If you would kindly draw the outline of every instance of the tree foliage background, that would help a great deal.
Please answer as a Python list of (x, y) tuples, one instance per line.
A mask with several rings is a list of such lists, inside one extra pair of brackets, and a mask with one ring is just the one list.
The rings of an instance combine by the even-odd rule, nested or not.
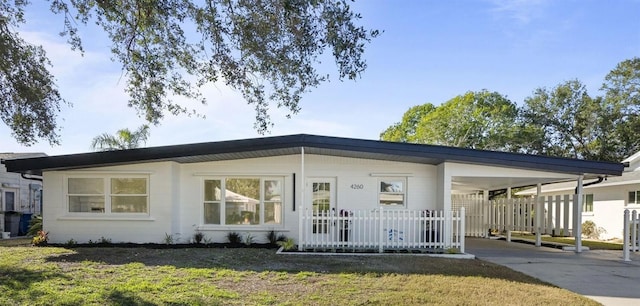
[(411, 142), (481, 149), (569, 157), (618, 162), (640, 150), (640, 58), (633, 58), (621, 62), (608, 73), (601, 88), (604, 96), (591, 96), (579, 80), (566, 81), (552, 88), (538, 88), (519, 106), (497, 92), (482, 91), (465, 93), (438, 106), (428, 103), (410, 108), (404, 115), (401, 121), (391, 126), (381, 133), (380, 138), (388, 141)]
[[(328, 75), (321, 75), (315, 68), (326, 51), (330, 52), (336, 63), (339, 79), (357, 79), (367, 66), (363, 56), (365, 44), (380, 33), (376, 30), (369, 30), (357, 25), (360, 15), (352, 11), (347, 0), (118, 0), (48, 0), (52, 12), (59, 15), (65, 27), (61, 34), (67, 38), (71, 48), (83, 52), (79, 27), (92, 21), (105, 30), (112, 42), (113, 59), (121, 64), (126, 80), (126, 90), (130, 97), (128, 104), (150, 123), (157, 124), (165, 114), (195, 114), (194, 111), (172, 101), (172, 97), (181, 96), (207, 103), (199, 89), (218, 80), (238, 91), (255, 110), (255, 130), (264, 134), (272, 125), (268, 111), (273, 105), (287, 109), (290, 115), (299, 112), (301, 95), (328, 79)], [(29, 145), (42, 138), (54, 144), (59, 142), (57, 116), (60, 105), (65, 102), (55, 85), (54, 78), (47, 70), (50, 64), (42, 47), (30, 45), (19, 37), (18, 27), (26, 22), (24, 15), (30, 4), (28, 0), (0, 0), (0, 118), (12, 129), (14, 137), (21, 143)]]

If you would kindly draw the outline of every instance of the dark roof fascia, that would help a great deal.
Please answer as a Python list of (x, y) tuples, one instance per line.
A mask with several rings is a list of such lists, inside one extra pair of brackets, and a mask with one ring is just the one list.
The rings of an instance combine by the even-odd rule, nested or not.
[(575, 174), (621, 175), (624, 167), (621, 163), (604, 162), (523, 154), (429, 145), (334, 137), (302, 134), (294, 135), (214, 142), (144, 148), (127, 150), (87, 153), (11, 160), (4, 161), (9, 172), (37, 173), (42, 170), (69, 169), (169, 160), (191, 156), (273, 150), (300, 147), (321, 148), (342, 151), (371, 153), (389, 156), (402, 156), (424, 158), (440, 162), (455, 162), (501, 166), (525, 169)]
[(306, 146), (321, 147), (332, 149), (341, 149), (350, 151), (371, 152), (395, 155), (430, 158), (445, 162), (456, 162), (477, 164), (481, 165), (486, 164), (526, 169), (576, 174), (582, 174), (621, 175), (624, 168), (623, 164), (619, 163), (586, 160), (514, 153), (430, 145), (369, 140), (307, 135)]

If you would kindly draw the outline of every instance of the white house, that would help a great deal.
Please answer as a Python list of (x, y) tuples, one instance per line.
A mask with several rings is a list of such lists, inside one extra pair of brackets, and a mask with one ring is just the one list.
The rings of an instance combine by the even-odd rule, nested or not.
[[(624, 160), (622, 163), (626, 166), (621, 176), (613, 177), (602, 177), (598, 179), (588, 180), (584, 182), (584, 203), (581, 210), (582, 222), (589, 220), (594, 222), (596, 226), (605, 230), (600, 236), (601, 239), (623, 238), (623, 213), (625, 209), (640, 211), (640, 151)], [(576, 185), (575, 181), (559, 183), (542, 185), (541, 195), (546, 197), (550, 196), (553, 197), (569, 193), (573, 193)], [(536, 195), (536, 189), (532, 188), (519, 192), (518, 195)]]
[[(15, 212), (24, 213), (26, 218), (34, 214), (40, 214), (42, 206), (41, 196), (42, 188), (42, 178), (39, 176), (8, 172), (4, 165), (0, 163), (0, 232), (11, 232), (16, 236), (20, 230), (16, 228), (15, 219), (5, 223), (5, 216), (4, 212)], [(4, 160), (20, 158), (42, 157), (47, 155), (43, 153), (0, 153), (0, 160)], [(7, 217), (7, 219), (12, 218), (21, 218), (17, 214), (12, 217)]]
[[(34, 158), (4, 161), (11, 172), (42, 174), (44, 178), (44, 226), (52, 242), (63, 243), (71, 239), (81, 242), (106, 238), (115, 242), (160, 243), (167, 234), (186, 242), (196, 231), (217, 242), (224, 242), (228, 232), (249, 233), (259, 241), (266, 232), (273, 230), (286, 235), (303, 246), (326, 241), (331, 244), (339, 227), (349, 223), (348, 241), (352, 247), (364, 246), (377, 240), (391, 240), (400, 244), (412, 239), (420, 240), (423, 248), (425, 240), (454, 241), (456, 221), (452, 208), (452, 193), (456, 191), (487, 190), (605, 175), (614, 176), (622, 174), (623, 164), (424, 145), (308, 135), (292, 135), (273, 137)], [(425, 237), (425, 223), (433, 228), (436, 214), (439, 238)]]

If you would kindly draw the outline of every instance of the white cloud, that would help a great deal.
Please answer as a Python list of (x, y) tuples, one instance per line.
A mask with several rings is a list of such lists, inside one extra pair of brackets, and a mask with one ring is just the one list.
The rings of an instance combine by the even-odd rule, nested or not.
[(489, 0), (493, 7), (491, 10), (495, 15), (495, 17), (512, 19), (521, 24), (528, 24), (534, 19), (541, 17), (545, 7), (548, 3), (548, 0)]

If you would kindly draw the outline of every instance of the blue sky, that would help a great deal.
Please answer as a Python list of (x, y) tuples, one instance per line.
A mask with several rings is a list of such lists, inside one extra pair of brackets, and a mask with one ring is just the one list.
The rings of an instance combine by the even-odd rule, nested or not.
[[(381, 132), (398, 120), (409, 107), (428, 102), (440, 104), (467, 91), (486, 89), (499, 92), (519, 104), (538, 87), (552, 87), (564, 81), (578, 79), (587, 85), (590, 94), (596, 95), (605, 75), (619, 62), (640, 55), (640, 0), (598, 1), (541, 0), (533, 1), (417, 1), (367, 0), (354, 3), (352, 8), (363, 15), (362, 25), (385, 31), (368, 46), (365, 54), (368, 70), (355, 82), (338, 80), (332, 63), (324, 62), (318, 69), (331, 74), (331, 82), (323, 84), (304, 96), (301, 103), (302, 111), (290, 119), (285, 118), (286, 112), (273, 107), (270, 114), (275, 124), (270, 135), (304, 133), (370, 139), (378, 139)], [(110, 61), (109, 42), (104, 34), (94, 27), (80, 27), (86, 51), (84, 56), (72, 51), (57, 34), (62, 28), (62, 17), (48, 13), (45, 3), (35, 0), (27, 14), (28, 23), (20, 28), (25, 40), (45, 46), (54, 66), (52, 70), (62, 94), (73, 106), (63, 106), (59, 121), (61, 128), (61, 145), (52, 147), (45, 140), (28, 148), (17, 144), (4, 124), (0, 122), (0, 152), (44, 152), (51, 155), (88, 152), (92, 138), (104, 132), (112, 133), (121, 128), (136, 128), (145, 122), (128, 106), (120, 66)], [(209, 100), (208, 106), (200, 106), (188, 100), (183, 103), (197, 109), (207, 119), (167, 116), (158, 127), (153, 125), (147, 146), (154, 146), (260, 137), (253, 128), (254, 111), (237, 93), (219, 84), (213, 84), (204, 91)]]

